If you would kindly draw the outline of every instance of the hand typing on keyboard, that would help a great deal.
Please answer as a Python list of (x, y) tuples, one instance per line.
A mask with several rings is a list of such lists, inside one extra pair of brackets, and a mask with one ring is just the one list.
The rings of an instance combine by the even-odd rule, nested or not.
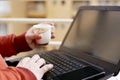
[(25, 68), (31, 71), (35, 76), (37, 80), (41, 80), (41, 79), (45, 73), (51, 69), (52, 69), (53, 65), (51, 64), (44, 64), (46, 63), (44, 59), (39, 57), (39, 55), (34, 55), (32, 58), (28, 57), (25, 58), (18, 63), (17, 67), (20, 67)]
[(120, 80), (120, 71), (117, 76), (113, 76), (106, 80)]

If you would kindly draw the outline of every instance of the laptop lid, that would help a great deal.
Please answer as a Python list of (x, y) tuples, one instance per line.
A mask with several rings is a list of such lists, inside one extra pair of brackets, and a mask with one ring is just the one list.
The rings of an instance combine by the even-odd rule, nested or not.
[(80, 8), (73, 22), (70, 27), (60, 48), (60, 50), (70, 51), (71, 54), (79, 58), (85, 59), (84, 60), (101, 67), (105, 70), (107, 74), (112, 73), (118, 71), (120, 63), (120, 35), (119, 37), (120, 31), (120, 7), (114, 6), (84, 6)]

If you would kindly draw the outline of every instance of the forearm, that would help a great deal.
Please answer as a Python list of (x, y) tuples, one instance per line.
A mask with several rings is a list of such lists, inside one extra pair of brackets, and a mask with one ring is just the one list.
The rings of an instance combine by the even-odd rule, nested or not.
[(0, 69), (0, 80), (36, 80), (35, 76), (28, 70), (27, 69), (18, 67), (19, 68), (15, 67), (9, 67), (5, 69), (3, 70), (4, 69)]
[(14, 48), (13, 43), (15, 36), (14, 34), (10, 34), (12, 35), (0, 36), (0, 53), (3, 57), (8, 56), (9, 56), (13, 55), (17, 53), (15, 49)]
[(20, 52), (31, 50), (31, 49), (28, 45), (25, 39), (25, 34), (24, 34), (17, 36), (13, 34), (9, 35), (3, 36), (0, 37), (0, 54), (4, 57), (14, 55)]
[(31, 50), (31, 49), (27, 43), (25, 39), (25, 33), (24, 33), (20, 35), (15, 37), (14, 40), (14, 47), (16, 51), (17, 52), (21, 52)]

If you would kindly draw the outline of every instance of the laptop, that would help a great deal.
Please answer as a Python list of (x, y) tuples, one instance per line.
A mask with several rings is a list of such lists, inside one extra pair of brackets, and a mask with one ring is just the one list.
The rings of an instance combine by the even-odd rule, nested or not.
[(80, 8), (69, 29), (62, 43), (62, 44), (58, 50), (54, 50), (42, 52), (39, 52), (38, 54), (45, 59), (47, 63), (51, 63), (54, 64), (54, 68), (50, 71), (44, 75), (43, 79), (46, 80), (98, 80), (102, 77), (109, 75), (113, 75), (116, 74), (120, 67), (119, 68), (120, 62), (120, 35), (119, 37), (120, 31), (120, 7), (116, 6), (82, 6), (84, 7), (80, 7)]
[(44, 76), (44, 80), (96, 80), (103, 76), (111, 74), (113, 74), (117, 71), (118, 71), (120, 63), (120, 36), (119, 38), (120, 30), (120, 7), (110, 6), (107, 7), (103, 6), (82, 6), (84, 7), (80, 7), (80, 8), (65, 37), (62, 44), (58, 50), (55, 50), (37, 53), (47, 61), (47, 63), (51, 63), (54, 64), (54, 68), (50, 71)]

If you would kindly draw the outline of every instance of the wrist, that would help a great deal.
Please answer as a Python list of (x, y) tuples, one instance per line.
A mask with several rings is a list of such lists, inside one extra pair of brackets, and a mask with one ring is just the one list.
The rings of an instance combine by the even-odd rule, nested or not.
[[(31, 50), (31, 49), (28, 44), (25, 38), (25, 33), (24, 33), (20, 35), (15, 37), (14, 42), (17, 53), (18, 52), (26, 51)], [(22, 45), (22, 46), (21, 47), (21, 45)]]

